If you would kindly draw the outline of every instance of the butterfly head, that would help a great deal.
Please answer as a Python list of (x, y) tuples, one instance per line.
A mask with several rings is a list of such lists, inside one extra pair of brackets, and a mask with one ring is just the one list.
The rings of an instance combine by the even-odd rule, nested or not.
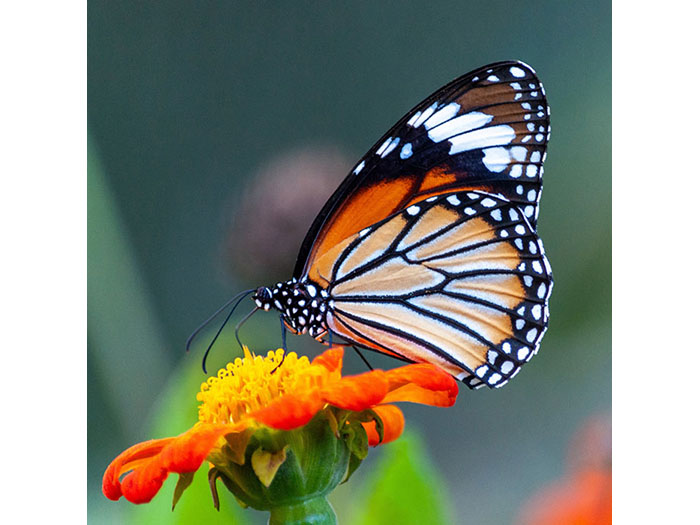
[(271, 289), (267, 287), (259, 287), (256, 291), (252, 298), (256, 305), (263, 310), (267, 311), (271, 308), (272, 304), (272, 300), (273, 294)]
[(328, 293), (319, 286), (313, 283), (300, 282), (296, 278), (285, 282), (277, 283), (273, 288), (259, 287), (253, 296), (253, 300), (258, 307), (266, 311), (273, 308), (282, 314), (285, 324), (290, 331), (296, 334), (308, 333), (315, 338), (324, 334), (327, 330), (325, 319), (327, 310)]

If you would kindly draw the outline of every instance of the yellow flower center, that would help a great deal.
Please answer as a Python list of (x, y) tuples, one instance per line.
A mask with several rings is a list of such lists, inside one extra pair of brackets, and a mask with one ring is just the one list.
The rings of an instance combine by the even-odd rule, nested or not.
[(271, 351), (264, 357), (253, 354), (244, 346), (244, 358), (237, 358), (224, 369), (220, 369), (216, 377), (211, 377), (201, 385), (201, 390), (197, 395), (197, 400), (201, 402), (199, 409), (199, 421), (207, 423), (221, 423), (226, 424), (238, 422), (247, 414), (265, 406), (273, 400), (302, 386), (311, 387), (311, 383), (320, 383), (323, 379), (316, 374), (302, 373), (324, 368), (312, 365), (306, 356), (299, 357), (293, 351), (285, 356), (283, 349)]

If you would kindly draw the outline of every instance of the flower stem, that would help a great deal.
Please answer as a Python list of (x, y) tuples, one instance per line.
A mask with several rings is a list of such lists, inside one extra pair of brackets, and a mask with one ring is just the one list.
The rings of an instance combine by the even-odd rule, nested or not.
[(269, 525), (337, 525), (337, 518), (335, 512), (325, 496), (318, 496), (292, 505), (276, 507), (270, 510), (270, 514)]

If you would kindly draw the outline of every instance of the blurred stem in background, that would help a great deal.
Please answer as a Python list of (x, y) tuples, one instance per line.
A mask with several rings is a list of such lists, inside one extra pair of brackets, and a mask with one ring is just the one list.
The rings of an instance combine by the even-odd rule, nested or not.
[(88, 132), (88, 222), (88, 350), (88, 358), (102, 386), (103, 396), (126, 439), (138, 439), (144, 419), (133, 414), (146, 414), (162, 389), (170, 372), (171, 365), (167, 359), (165, 345), (149, 298), (145, 292), (147, 286), (139, 271), (136, 259), (105, 176), (94, 142)]

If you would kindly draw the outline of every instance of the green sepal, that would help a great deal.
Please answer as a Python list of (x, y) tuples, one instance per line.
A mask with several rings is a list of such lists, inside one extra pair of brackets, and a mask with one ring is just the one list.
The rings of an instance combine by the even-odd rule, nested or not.
[(342, 483), (347, 482), (350, 477), (368, 455), (368, 437), (365, 429), (360, 420), (354, 419), (347, 421), (343, 427), (342, 435), (351, 454), (348, 463), (347, 472)]
[(324, 413), (328, 419), (329, 425), (333, 433), (337, 437), (339, 437), (339, 428), (341, 424), (338, 419), (335, 412), (335, 407), (329, 406), (324, 409)]
[(245, 464), (245, 455), (246, 449), (251, 437), (255, 431), (252, 427), (240, 432), (228, 434), (224, 436), (227, 442), (227, 446), (223, 448), (223, 452), (234, 462), (240, 465)]
[(379, 438), (379, 443), (383, 443), (384, 433), (383, 422), (381, 418), (377, 415), (375, 411), (370, 409), (368, 409), (363, 411), (356, 414), (354, 419), (365, 423), (369, 422), (374, 421), (376, 430)]
[(349, 459), (347, 472), (345, 478), (341, 483), (342, 484), (346, 483), (361, 464), (363, 460), (356, 455), (355, 454), (351, 454)]
[(217, 478), (221, 477), (221, 474), (217, 468), (211, 468), (208, 472), (208, 480), (212, 497), (214, 507), (218, 512), (220, 509), (220, 505), (219, 498), (216, 485)]
[(353, 456), (357, 456), (361, 460), (366, 458), (368, 454), (368, 436), (361, 422), (357, 420), (347, 421), (342, 430), (342, 435), (344, 438), (347, 446)]
[(176, 505), (183, 493), (189, 486), (192, 482), (194, 477), (195, 471), (192, 472), (180, 473), (174, 492), (173, 497), (172, 506), (171, 510), (175, 510), (174, 509)]
[(257, 448), (253, 453), (251, 457), (251, 465), (256, 475), (262, 484), (268, 488), (274, 479), (277, 472), (286, 459), (286, 454), (289, 447), (288, 445), (276, 452), (270, 452), (261, 447)]

